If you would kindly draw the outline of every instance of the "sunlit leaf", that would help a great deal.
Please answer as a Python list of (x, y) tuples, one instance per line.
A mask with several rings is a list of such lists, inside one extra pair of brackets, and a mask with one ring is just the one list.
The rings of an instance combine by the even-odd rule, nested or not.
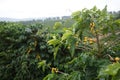
[(118, 71), (120, 68), (120, 63), (116, 63), (108, 65), (105, 69), (101, 69), (100, 74), (99, 72), (99, 77), (102, 76), (110, 75), (115, 76), (118, 72)]
[(68, 39), (71, 35), (72, 37), (72, 31), (68, 30), (65, 30), (67, 31), (63, 34), (62, 39), (63, 40)]
[(42, 79), (44, 80), (53, 80), (54, 74), (49, 74)]
[(60, 40), (56, 39), (52, 39), (47, 42), (49, 45), (53, 45), (54, 46), (60, 43)]
[(59, 49), (59, 46), (58, 46), (54, 48), (54, 58), (55, 60)]
[(46, 64), (46, 60), (43, 60), (38, 63), (38, 68), (42, 67), (42, 70), (45, 71)]

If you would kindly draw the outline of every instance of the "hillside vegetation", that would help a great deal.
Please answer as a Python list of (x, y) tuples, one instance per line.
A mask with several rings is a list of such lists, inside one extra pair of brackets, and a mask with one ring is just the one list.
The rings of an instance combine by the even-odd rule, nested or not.
[(0, 80), (120, 80), (120, 25), (120, 18), (117, 17), (112, 14), (107, 12), (107, 8), (106, 7), (102, 10), (98, 9), (95, 7), (91, 8), (93, 9), (83, 9), (83, 10), (72, 13), (71, 18), (52, 20), (37, 21), (19, 22), (0, 22)]

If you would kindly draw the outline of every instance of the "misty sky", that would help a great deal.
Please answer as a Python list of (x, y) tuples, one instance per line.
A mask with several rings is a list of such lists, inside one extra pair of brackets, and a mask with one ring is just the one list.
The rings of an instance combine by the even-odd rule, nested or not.
[(71, 13), (77, 10), (80, 10), (84, 8), (88, 8), (89, 9), (96, 5), (99, 9), (103, 9), (105, 6), (106, 5), (107, 5), (108, 11), (116, 11), (120, 10), (120, 0), (0, 0), (0, 17), (17, 18), (21, 19), (24, 18), (33, 18), (48, 17), (68, 15), (71, 15)]

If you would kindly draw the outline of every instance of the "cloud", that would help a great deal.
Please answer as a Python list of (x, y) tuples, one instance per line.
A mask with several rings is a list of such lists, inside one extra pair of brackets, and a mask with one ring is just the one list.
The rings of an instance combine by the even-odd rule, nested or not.
[(119, 10), (119, 5), (120, 1), (118, 0), (0, 0), (0, 17), (4, 17), (17, 18), (21, 18), (38, 17), (42, 17), (55, 16), (70, 15), (70, 13), (74, 11), (83, 9), (84, 8), (89, 8), (89, 9), (96, 5), (97, 7), (101, 9), (104, 8), (105, 5), (108, 5), (108, 10), (110, 11), (117, 10), (115, 11)]

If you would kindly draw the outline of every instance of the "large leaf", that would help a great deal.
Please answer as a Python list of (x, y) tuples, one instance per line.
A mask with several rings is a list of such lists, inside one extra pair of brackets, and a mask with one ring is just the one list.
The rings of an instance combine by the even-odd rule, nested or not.
[(66, 30), (62, 37), (62, 41), (69, 38), (71, 35), (72, 37), (72, 31), (68, 30)]
[(70, 51), (72, 58), (74, 56), (76, 44), (76, 40), (73, 36), (68, 40), (70, 41), (69, 46), (70, 44)]
[(47, 42), (49, 45), (57, 46), (55, 45), (60, 44), (60, 40), (56, 39), (52, 39)]
[(99, 77), (104, 77), (108, 75), (114, 76), (117, 75), (118, 71), (120, 68), (120, 63), (116, 63), (108, 65), (105, 69), (101, 69), (101, 71), (99, 73)]
[(54, 58), (55, 60), (59, 49), (59, 46), (58, 46), (54, 48)]
[(42, 70), (45, 71), (46, 63), (45, 59), (44, 61), (43, 59), (42, 61), (38, 63), (38, 68), (42, 67)]
[(62, 23), (60, 22), (55, 22), (54, 26), (52, 27), (55, 29), (60, 29), (61, 26), (62, 28)]
[(72, 18), (77, 21), (78, 21), (80, 17), (80, 13), (82, 12), (78, 11), (75, 11), (77, 12), (72, 13)]
[(78, 71), (74, 71), (68, 76), (68, 80), (81, 80), (81, 73)]
[(53, 80), (54, 74), (48, 74), (47, 76), (42, 79), (44, 80)]

